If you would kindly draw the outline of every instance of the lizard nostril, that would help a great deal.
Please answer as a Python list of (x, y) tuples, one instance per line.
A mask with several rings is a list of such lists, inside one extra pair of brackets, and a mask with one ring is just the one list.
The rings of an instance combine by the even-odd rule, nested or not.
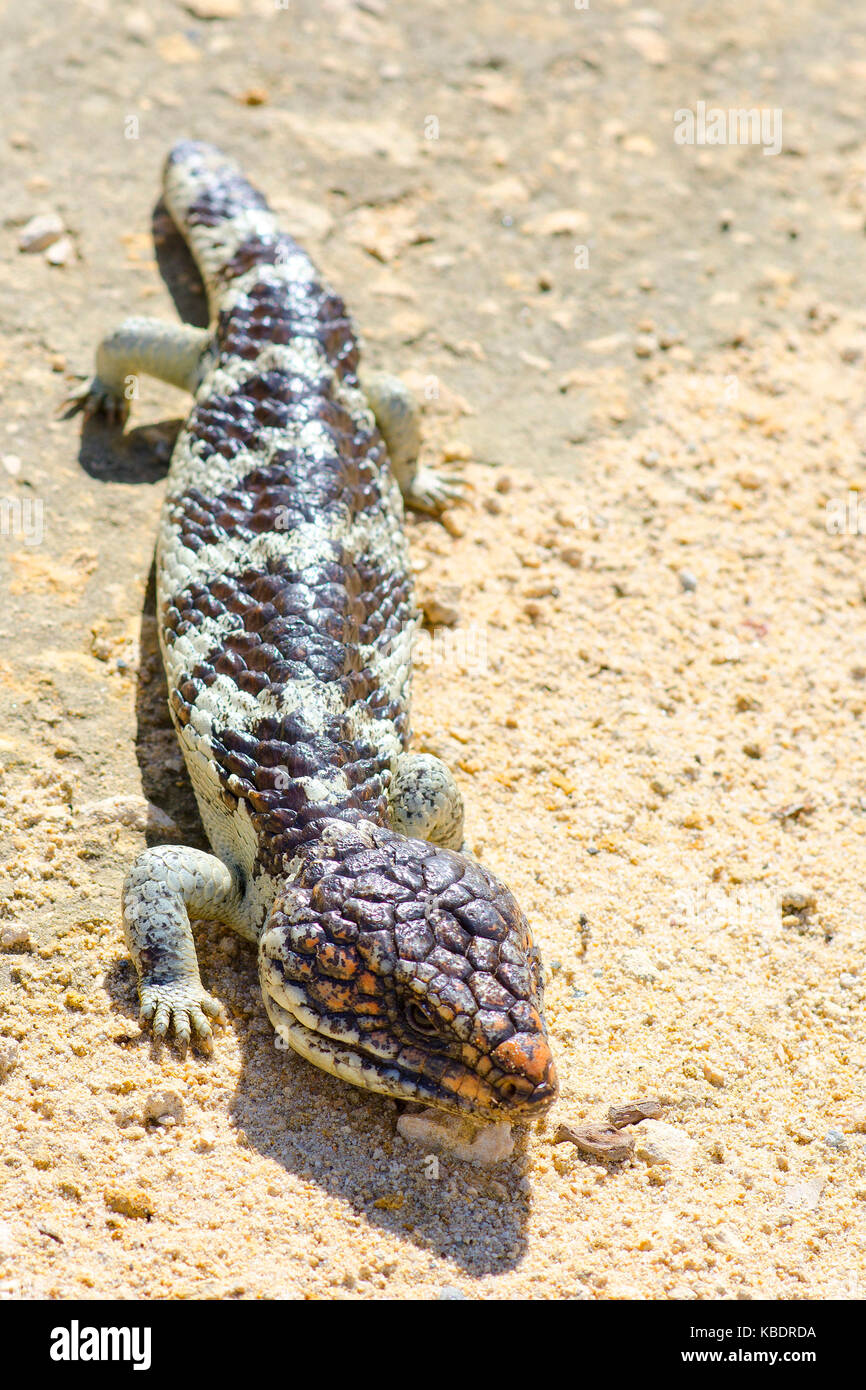
[(511, 1078), (503, 1081), (498, 1088), (500, 1096), (507, 1104), (514, 1104), (524, 1101), (532, 1092), (532, 1084), (521, 1078)]

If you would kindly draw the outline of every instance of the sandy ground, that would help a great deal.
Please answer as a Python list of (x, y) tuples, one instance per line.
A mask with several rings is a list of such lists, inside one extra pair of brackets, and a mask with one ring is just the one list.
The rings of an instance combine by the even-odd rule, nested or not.
[[(866, 74), (866, 15), (852, 2), (827, 12), (814, 0), (576, 11), (570, 3), (257, 3), (0, 5), (4, 225), (0, 229), (2, 861), (0, 888), (0, 1282), (7, 1297), (862, 1298), (866, 1285), (863, 854), (866, 829), (866, 504), (864, 500), (866, 314), (850, 288), (863, 282), (866, 144), (858, 92)], [(149, 577), (166, 460), (185, 402), (148, 382), (125, 438), (56, 418), (71, 373), (88, 371), (98, 334), (129, 311), (201, 318), (201, 294), (156, 205), (160, 160), (179, 133), (216, 139), (240, 158), (352, 304), (372, 363), (396, 368), (426, 396), (427, 454), (464, 474), (472, 499), (445, 521), (410, 520), (421, 591), (457, 605), (460, 621), (418, 652), (415, 741), (453, 762), (467, 798), (469, 844), (511, 887), (533, 921), (549, 969), (548, 1015), (563, 1091), (548, 1119), (516, 1133), (513, 1156), (488, 1168), (428, 1154), (396, 1133), (397, 1106), (351, 1089), (274, 1049), (249, 948), (204, 926), (198, 933), (204, 978), (230, 1014), (212, 1057), (179, 1057), (142, 1037), (116, 906), (124, 870), (146, 842), (203, 840), (164, 706)], [(609, 1104), (656, 1095), (666, 1113), (628, 1162), (607, 1167), (554, 1140), (558, 1123), (604, 1118)], [(782, 110), (784, 148), (678, 146), (673, 112), (699, 102)], [(18, 250), (23, 225), (52, 209), (72, 237), (62, 265)]]

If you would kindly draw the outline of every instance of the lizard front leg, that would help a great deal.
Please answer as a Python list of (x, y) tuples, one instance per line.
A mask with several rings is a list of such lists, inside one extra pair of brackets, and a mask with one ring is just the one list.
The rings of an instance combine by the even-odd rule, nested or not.
[(68, 398), (73, 413), (80, 408), (87, 418), (101, 411), (111, 419), (122, 423), (127, 418), (131, 400), (137, 395), (137, 379), (142, 374), (150, 375), (189, 392), (194, 392), (201, 378), (202, 369), (212, 343), (211, 330), (144, 317), (130, 317), (102, 340), (96, 352), (96, 373)]
[(209, 1018), (220, 1017), (223, 1008), (202, 986), (189, 918), (220, 920), (249, 936), (242, 906), (243, 890), (239, 880), (221, 860), (212, 855), (187, 847), (162, 846), (149, 849), (140, 855), (128, 875), (123, 889), (123, 920), (125, 937), (138, 973), (142, 1021), (151, 1022), (155, 1036), (164, 1036), (173, 1024), (178, 1043), (185, 1047), (193, 1033), (203, 1040), (211, 1037)]
[(399, 756), (390, 789), (391, 823), (393, 829), (407, 836), (427, 840), (447, 848), (460, 850), (463, 839), (464, 806), (461, 793), (448, 766), (434, 755), (420, 753), (404, 753)]
[(417, 510), (434, 513), (440, 511), (452, 500), (459, 499), (463, 491), (458, 479), (439, 475), (433, 469), (419, 464), (418, 457), (421, 445), (420, 410), (417, 402), (407, 386), (397, 377), (384, 372), (363, 378), (362, 388), (386, 444), (393, 473), (407, 506)]

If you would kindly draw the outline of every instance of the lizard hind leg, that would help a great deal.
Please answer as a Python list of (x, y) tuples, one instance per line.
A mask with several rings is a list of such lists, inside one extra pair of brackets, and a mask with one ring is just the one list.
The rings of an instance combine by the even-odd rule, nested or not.
[(420, 411), (417, 401), (405, 383), (389, 373), (377, 373), (363, 379), (362, 388), (386, 445), (393, 474), (401, 490), (405, 504), (416, 510), (435, 513), (442, 510), (449, 502), (463, 497), (463, 489), (458, 479), (440, 475), (429, 467), (420, 465), (418, 458), (421, 444)]
[(123, 890), (123, 921), (125, 938), (138, 974), (142, 1022), (150, 1022), (155, 1036), (162, 1037), (173, 1027), (179, 1045), (185, 1046), (193, 1034), (206, 1043), (212, 1034), (209, 1019), (221, 1017), (222, 1007), (202, 986), (189, 918), (217, 919), (248, 936), (242, 907), (243, 893), (239, 880), (221, 860), (212, 855), (188, 847), (161, 846), (148, 849), (139, 856), (128, 875)]
[(400, 754), (390, 788), (391, 824), (394, 830), (409, 837), (427, 840), (446, 848), (459, 850), (462, 846), (464, 810), (462, 797), (452, 773), (444, 762), (432, 755), (419, 753)]

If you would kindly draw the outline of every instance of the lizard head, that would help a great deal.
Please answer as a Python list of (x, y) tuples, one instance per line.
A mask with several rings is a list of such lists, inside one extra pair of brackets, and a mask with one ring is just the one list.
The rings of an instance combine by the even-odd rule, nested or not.
[(291, 864), (286, 885), (278, 894), (258, 946), (260, 975), (267, 1012), (282, 1041), (322, 1069), (363, 1088), (488, 1120), (531, 1118), (545, 1111), (558, 1094), (556, 1072), (545, 1031), (540, 957), (527, 922), (509, 891), (494, 876), (465, 856), (421, 840), (410, 839), (368, 821), (352, 824), (331, 820), (321, 837)]

